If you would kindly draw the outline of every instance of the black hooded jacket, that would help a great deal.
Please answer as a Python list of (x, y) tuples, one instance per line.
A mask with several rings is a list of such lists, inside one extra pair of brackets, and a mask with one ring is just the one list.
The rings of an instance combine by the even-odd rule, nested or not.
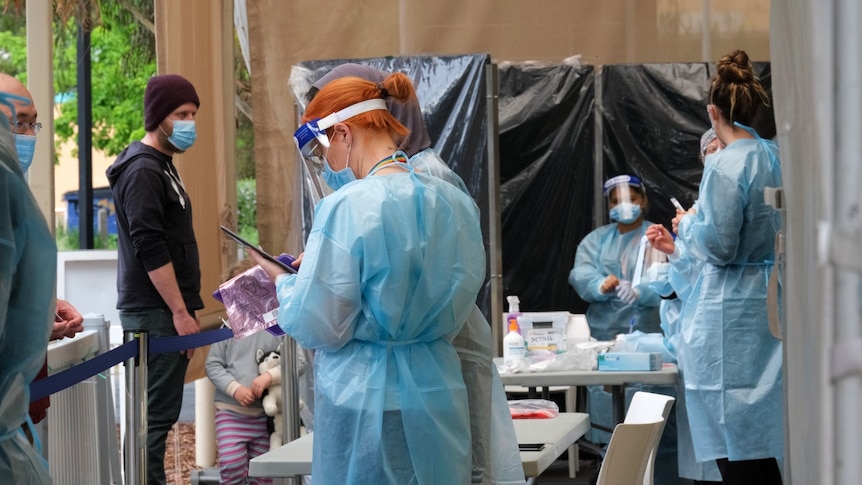
[(199, 254), (193, 228), (191, 203), (170, 156), (136, 140), (123, 151), (106, 172), (112, 190), (118, 227), (118, 267), (117, 282), (118, 296), (117, 309), (168, 308), (149, 278), (148, 272), (172, 262), (183, 299), (188, 309), (195, 310), (203, 308), (200, 292), (200, 276)]

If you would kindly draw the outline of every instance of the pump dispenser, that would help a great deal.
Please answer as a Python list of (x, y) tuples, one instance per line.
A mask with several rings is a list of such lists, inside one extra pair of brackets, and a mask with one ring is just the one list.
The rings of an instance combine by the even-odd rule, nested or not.
[(503, 356), (504, 366), (508, 368), (512, 368), (516, 366), (525, 359), (527, 350), (525, 341), (519, 331), (519, 327), (516, 318), (509, 318), (509, 332), (503, 340)]
[[(508, 328), (510, 319), (517, 319), (521, 314), (519, 307), (520, 301), (518, 296), (514, 295), (509, 295), (511, 296), (507, 296), (507, 300), (509, 307), (508, 313), (505, 315), (505, 319), (504, 323), (505, 327), (504, 330)], [(520, 334), (520, 328), (519, 331)]]
[(507, 296), (507, 300), (509, 307), (509, 312), (510, 316), (514, 314), (515, 317), (520, 314), (519, 306), (520, 302), (519, 297), (515, 295)]

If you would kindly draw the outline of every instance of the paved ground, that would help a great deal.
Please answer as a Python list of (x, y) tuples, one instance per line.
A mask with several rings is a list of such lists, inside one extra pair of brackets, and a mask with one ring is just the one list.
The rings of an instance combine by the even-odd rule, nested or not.
[(183, 402), (179, 419), (180, 422), (194, 422), (195, 416), (195, 385), (193, 381), (192, 383), (185, 384), (183, 392)]
[(598, 471), (596, 459), (587, 454), (581, 453), (580, 468), (575, 479), (569, 478), (568, 471), (568, 460), (565, 458), (558, 460), (553, 464), (539, 477), (534, 481), (534, 485), (578, 485), (595, 483), (594, 481)]

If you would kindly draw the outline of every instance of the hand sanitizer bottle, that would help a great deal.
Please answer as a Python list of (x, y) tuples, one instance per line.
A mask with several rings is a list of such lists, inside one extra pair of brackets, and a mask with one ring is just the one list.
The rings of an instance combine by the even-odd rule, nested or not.
[(525, 341), (519, 332), (519, 327), (515, 318), (509, 318), (509, 332), (503, 340), (503, 360), (505, 368), (515, 368), (519, 363), (525, 359), (527, 351)]
[[(520, 301), (518, 296), (514, 295), (509, 295), (511, 296), (507, 296), (507, 300), (509, 307), (509, 311), (505, 316), (504, 327), (504, 331), (508, 329), (510, 319), (516, 318), (521, 315), (519, 307)], [(519, 332), (520, 334), (520, 327)]]

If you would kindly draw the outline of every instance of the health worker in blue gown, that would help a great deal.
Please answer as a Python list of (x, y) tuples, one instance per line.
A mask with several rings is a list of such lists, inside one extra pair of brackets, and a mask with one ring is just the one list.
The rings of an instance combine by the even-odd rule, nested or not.
[[(462, 374), (467, 390), (470, 414), (473, 463), (472, 484), (503, 485), (519, 485), (525, 483), (521, 461), (509, 408), (500, 377), (492, 359), (492, 338), (490, 324), (475, 304), (461, 330), (452, 341), (461, 361)], [(391, 97), (386, 99), (387, 109), (410, 131), (398, 146), (406, 153), (415, 170), (432, 175), (453, 185), (469, 196), (469, 192), (463, 180), (442, 159), (433, 148), (418, 98), (412, 95), (405, 103)], [(352, 76), (375, 82), (381, 82), (390, 74), (367, 65), (354, 63), (346, 63), (338, 65), (312, 84), (308, 96), (311, 100), (323, 86), (336, 79)]]
[[(577, 249), (575, 261), (568, 280), (581, 298), (589, 303), (586, 315), (592, 338), (605, 341), (614, 340), (617, 335), (638, 330), (644, 333), (660, 333), (660, 320), (658, 310), (661, 299), (646, 281), (638, 282), (637, 271), (644, 271), (645, 262), (664, 255), (647, 247), (644, 235), (651, 222), (644, 220), (648, 202), (644, 185), (638, 177), (631, 175), (620, 175), (607, 180), (604, 185), (604, 194), (607, 199), (610, 218), (613, 222), (593, 230), (582, 240)], [(602, 386), (588, 386), (588, 409), (593, 423), (612, 429), (614, 425), (612, 418), (612, 397)], [(586, 435), (587, 439), (595, 443), (608, 443), (610, 434), (594, 428)]]
[[(782, 479), (778, 462), (783, 456), (782, 344), (769, 330), (766, 304), (767, 282), (773, 264), (775, 236), (780, 227), (780, 214), (764, 203), (764, 188), (782, 186), (777, 144), (762, 138), (749, 126), (760, 108), (769, 99), (744, 51), (734, 51), (717, 62), (717, 73), (710, 81), (708, 113), (716, 133), (727, 147), (706, 159), (697, 208), (679, 219), (677, 238), (683, 242), (685, 255), (700, 267), (682, 316), (679, 364), (684, 373), (685, 398), (695, 455), (697, 462), (715, 460), (725, 484), (781, 484)], [(671, 265), (683, 256), (664, 227), (652, 226), (647, 235), (654, 246), (670, 255)]]
[[(664, 335), (665, 361), (678, 364), (678, 356), (682, 338), (682, 331), (681, 327), (686, 305), (690, 300), (692, 287), (700, 271), (698, 262), (687, 257), (682, 241), (676, 241), (678, 257), (672, 262), (654, 265), (648, 273), (647, 279), (654, 290), (662, 296), (660, 308), (661, 326)], [(678, 476), (682, 479), (693, 480), (700, 484), (721, 483), (721, 477), (715, 462), (711, 460), (699, 462), (695, 458), (685, 401), (684, 370), (679, 366), (679, 386), (672, 394), (676, 399), (674, 407), (676, 413), (671, 415), (666, 426), (666, 430), (673, 424), (675, 429), (678, 467)], [(700, 143), (700, 156), (701, 164), (709, 156), (720, 151), (724, 146), (717, 137), (714, 130), (710, 128), (702, 135)], [(672, 225), (676, 229), (679, 219), (687, 212), (678, 209)], [(657, 455), (657, 471), (659, 468)], [(648, 235), (652, 229), (647, 229)]]
[[(613, 340), (617, 334), (640, 330), (645, 333), (661, 332), (658, 310), (661, 298), (645, 281), (634, 285), (636, 269), (643, 268), (644, 259), (649, 260), (654, 251), (647, 247), (641, 248), (646, 230), (653, 223), (644, 219), (648, 201), (645, 188), (640, 179), (632, 175), (620, 175), (607, 180), (604, 185), (604, 193), (607, 198), (610, 218), (613, 222), (593, 230), (580, 243), (577, 249), (575, 261), (568, 280), (580, 297), (589, 304), (586, 316), (592, 337), (604, 341)], [(639, 256), (643, 264), (638, 266)]]
[(28, 409), (30, 398), (29, 387), (43, 364), (52, 327), (55, 304), (54, 292), (56, 275), (56, 246), (53, 237), (24, 177), (24, 172), (31, 164), (38, 123), (27, 118), (29, 112), (35, 121), (35, 111), (24, 86), (10, 76), (0, 73), (0, 397), (0, 482), (24, 485), (50, 483), (47, 464), (25, 436), (21, 426), (29, 422)]
[(416, 94), (407, 76), (395, 72), (379, 84), (350, 76), (329, 82), (309, 104), (294, 138), (303, 156), (322, 171), (323, 178), (335, 192), (323, 198), (316, 207), (314, 221), (297, 276), (288, 274), (255, 256), (276, 283), (280, 303), (278, 324), (304, 347), (314, 349), (315, 399), (314, 482), (326, 484), (434, 484), (471, 483), (471, 439), (467, 394), (457, 353), (452, 343), (473, 308), (485, 274), (485, 258), (478, 211), (472, 199), (452, 184), (414, 169), (398, 146), (407, 131), (387, 110), (385, 99), (390, 96), (403, 101)]

